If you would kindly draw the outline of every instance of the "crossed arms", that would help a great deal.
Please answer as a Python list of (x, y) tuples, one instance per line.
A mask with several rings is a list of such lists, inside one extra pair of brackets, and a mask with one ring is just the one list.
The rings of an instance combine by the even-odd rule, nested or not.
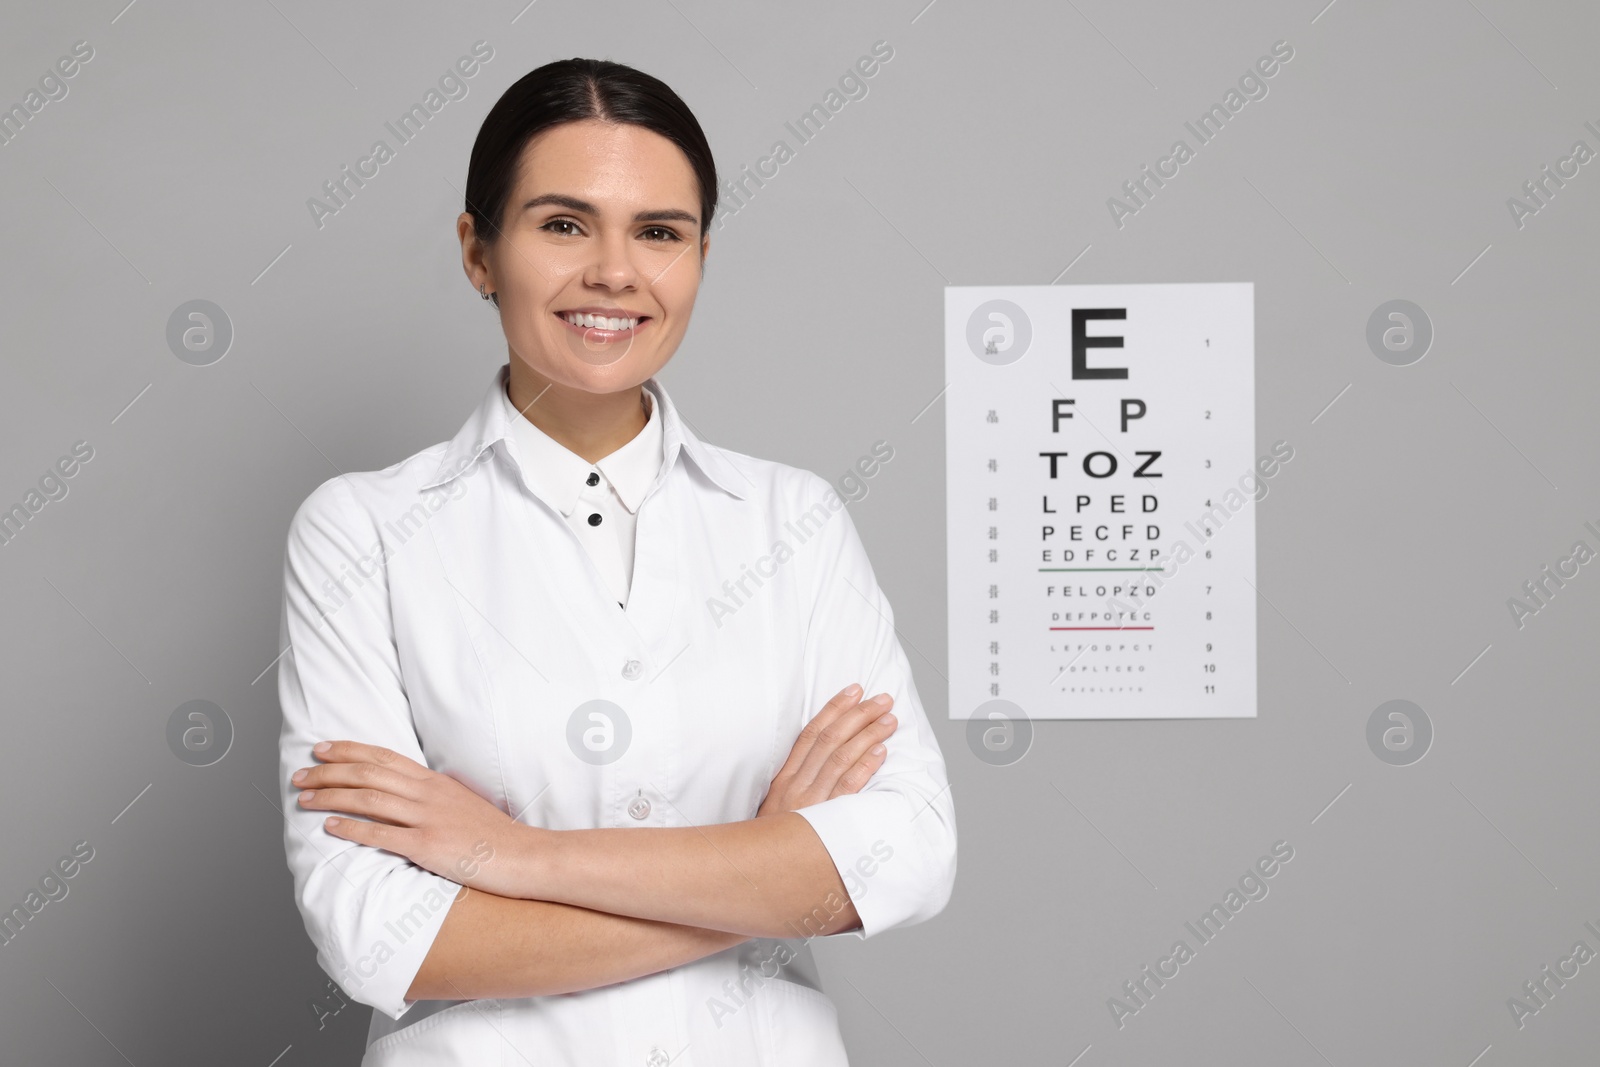
[(669, 969), (757, 937), (821, 936), (860, 928), (860, 917), (826, 848), (797, 809), (861, 789), (885, 759), (883, 744), (897, 724), (886, 710), (892, 700), (860, 702), (858, 685), (838, 694), (802, 732), (755, 819), (709, 826), (555, 831), (518, 823), (462, 784), (388, 748), (335, 740), (317, 755), (323, 762), (295, 773), (302, 808), (336, 812), (326, 831), (355, 844), (387, 849), (462, 885), (406, 994), (406, 1000), (516, 998), (583, 990)]

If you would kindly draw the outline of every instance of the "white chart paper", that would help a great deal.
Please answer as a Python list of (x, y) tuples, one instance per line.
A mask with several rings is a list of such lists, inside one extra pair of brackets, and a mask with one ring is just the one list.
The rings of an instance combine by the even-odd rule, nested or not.
[(945, 293), (950, 718), (1107, 719), (1255, 717), (1256, 711), (1255, 500), (1275, 459), (1255, 453), (1253, 283), (946, 287)]

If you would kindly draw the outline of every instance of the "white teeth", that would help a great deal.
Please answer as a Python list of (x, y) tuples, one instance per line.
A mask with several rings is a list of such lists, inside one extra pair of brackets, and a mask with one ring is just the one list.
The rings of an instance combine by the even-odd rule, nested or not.
[(562, 316), (567, 322), (581, 328), (599, 328), (613, 330), (633, 329), (637, 324), (639, 320), (632, 318), (622, 318), (599, 316), (591, 314), (567, 313)]

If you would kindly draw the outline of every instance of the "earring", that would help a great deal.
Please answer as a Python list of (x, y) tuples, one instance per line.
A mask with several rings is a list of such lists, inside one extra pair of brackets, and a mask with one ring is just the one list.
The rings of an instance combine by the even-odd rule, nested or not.
[(480, 283), (479, 289), (481, 298), (484, 300), (489, 300), (489, 295), (486, 291), (486, 283)]

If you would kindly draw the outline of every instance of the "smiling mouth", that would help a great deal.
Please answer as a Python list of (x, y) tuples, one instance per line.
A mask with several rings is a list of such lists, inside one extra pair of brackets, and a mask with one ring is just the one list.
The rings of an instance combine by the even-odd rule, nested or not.
[(605, 343), (631, 337), (653, 319), (647, 316), (625, 317), (609, 317), (584, 313), (563, 312), (554, 314), (567, 326), (591, 342)]

